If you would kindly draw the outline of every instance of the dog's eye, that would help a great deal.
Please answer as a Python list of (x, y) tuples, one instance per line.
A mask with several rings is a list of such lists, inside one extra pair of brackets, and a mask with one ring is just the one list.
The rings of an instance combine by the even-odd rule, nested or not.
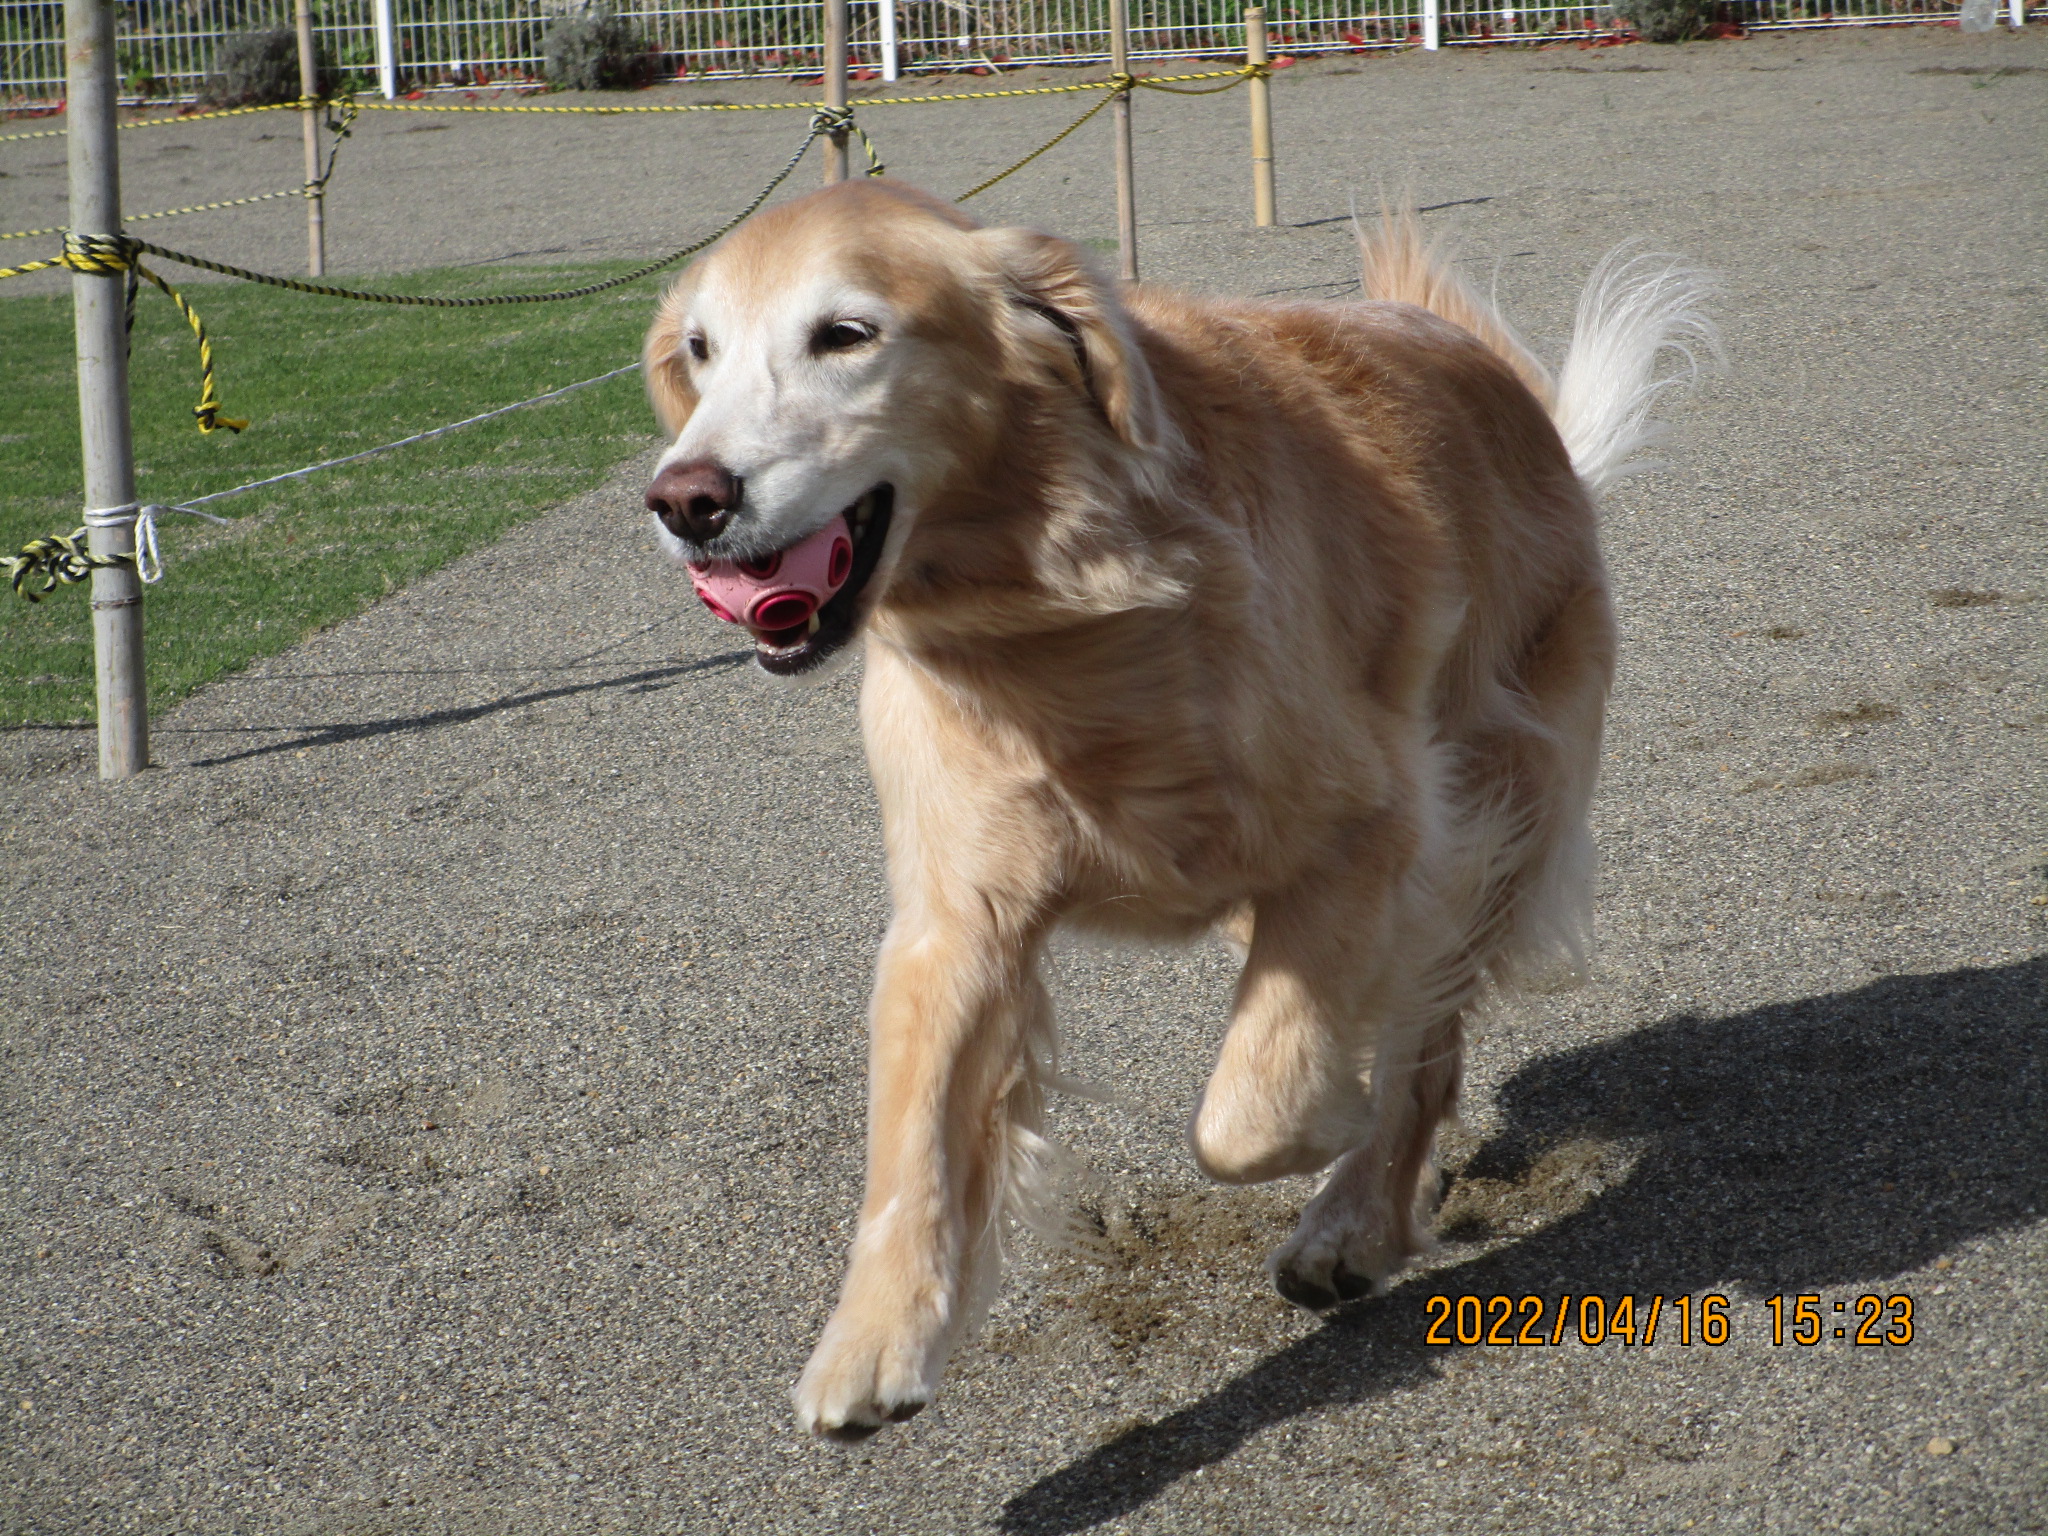
[(708, 344), (703, 336), (692, 334), (687, 341), (687, 347), (690, 355), (695, 361), (702, 362), (708, 360), (709, 350)]
[(812, 337), (812, 351), (820, 353), (850, 350), (873, 340), (877, 333), (875, 327), (863, 321), (853, 320), (840, 320), (821, 326)]

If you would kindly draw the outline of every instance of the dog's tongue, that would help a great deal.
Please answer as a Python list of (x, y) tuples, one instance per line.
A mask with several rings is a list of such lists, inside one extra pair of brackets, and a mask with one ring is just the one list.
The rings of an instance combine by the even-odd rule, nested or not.
[(689, 563), (691, 581), (701, 601), (722, 621), (744, 624), (759, 641), (786, 646), (801, 640), (816, 612), (846, 583), (853, 564), (852, 538), (842, 515), (798, 543), (761, 561)]

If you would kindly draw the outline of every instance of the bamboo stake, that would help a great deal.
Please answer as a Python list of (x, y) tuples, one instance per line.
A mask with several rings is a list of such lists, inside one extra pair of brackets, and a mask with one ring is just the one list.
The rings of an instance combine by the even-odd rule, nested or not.
[[(316, 278), (325, 274), (324, 220), (324, 190), (316, 185), (320, 175), (319, 109), (309, 105), (302, 112), (302, 132), (304, 147), (308, 242), (308, 273)], [(313, 21), (310, 0), (296, 0), (296, 25), (302, 100), (310, 102), (318, 95), (318, 74), (314, 48)]]
[[(122, 274), (73, 272), (75, 338), (85, 499), (89, 511), (131, 507), (135, 499)], [(111, 0), (65, 0), (70, 229), (80, 235), (116, 235), (122, 230), (116, 124), (117, 94)], [(148, 764), (147, 690), (143, 661), (142, 585), (134, 565), (94, 569), (91, 584), (101, 779), (118, 781), (141, 773)], [(98, 555), (131, 555), (135, 547), (133, 520), (89, 527), (89, 549)]]
[[(1272, 227), (1276, 220), (1270, 90), (1269, 79), (1255, 74), (1248, 81), (1251, 123), (1251, 154), (1256, 226)], [(1248, 64), (1264, 67), (1268, 62), (1268, 43), (1264, 7), (1252, 7), (1245, 10)]]
[[(1121, 279), (1134, 282), (1138, 279), (1137, 237), (1135, 213), (1130, 91), (1119, 92), (1112, 108), (1114, 155)], [(1129, 73), (1128, 0), (1110, 0), (1109, 15), (1112, 72), (1120, 77)]]
[[(848, 34), (847, 0), (825, 0), (825, 44), (824, 97), (827, 108), (842, 110), (847, 106), (847, 68)], [(826, 135), (825, 180), (828, 184), (846, 180), (848, 175), (848, 135), (844, 129), (835, 129)]]

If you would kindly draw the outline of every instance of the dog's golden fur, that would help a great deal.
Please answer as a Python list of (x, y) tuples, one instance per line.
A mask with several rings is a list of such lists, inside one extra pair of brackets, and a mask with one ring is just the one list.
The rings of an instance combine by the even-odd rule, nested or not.
[(853, 1436), (922, 1407), (994, 1273), (999, 1223), (1040, 1159), (1039, 1110), (1055, 1037), (1040, 955), (1057, 924), (1181, 938), (1224, 924), (1248, 946), (1230, 1027), (1189, 1135), (1204, 1172), (1234, 1182), (1335, 1168), (1271, 1268), (1284, 1295), (1320, 1306), (1381, 1283), (1423, 1245), (1432, 1138), (1458, 1093), (1462, 1019), (1482, 987), (1546, 948), (1577, 946), (1589, 861), (1584, 828), (1616, 646), (1591, 490), (1560, 441), (1549, 375), (1397, 219), (1367, 243), (1365, 302), (1275, 305), (1114, 286), (1070, 243), (1018, 229), (979, 229), (952, 207), (889, 183), (846, 183), (756, 217), (690, 270), (666, 299), (646, 346), (650, 393), (671, 433), (683, 433), (706, 389), (683, 345), (710, 285), (731, 316), (845, 288), (888, 315), (858, 397), (885, 420), (877, 474), (895, 482), (899, 513), (863, 602), (862, 726), (882, 811), (894, 911), (874, 987), (868, 1191), (840, 1304), (795, 1392), (801, 1420), (822, 1432)]

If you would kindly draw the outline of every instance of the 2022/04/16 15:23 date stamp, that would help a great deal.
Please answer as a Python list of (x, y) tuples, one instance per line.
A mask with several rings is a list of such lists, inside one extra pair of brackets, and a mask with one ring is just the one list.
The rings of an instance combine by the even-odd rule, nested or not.
[[(1424, 1303), (1427, 1326), (1423, 1342), (1432, 1345), (1559, 1346), (1571, 1341), (1590, 1347), (1612, 1342), (1624, 1347), (1651, 1347), (1659, 1343), (1716, 1347), (1730, 1342), (1734, 1303), (1723, 1293), (1675, 1296), (1626, 1294), (1611, 1298), (1600, 1295), (1430, 1295)], [(1817, 1293), (1762, 1297), (1757, 1322), (1768, 1327), (1772, 1345), (1811, 1347), (1832, 1340), (1860, 1346), (1901, 1347), (1914, 1342), (1914, 1298), (1904, 1294), (1864, 1294), (1850, 1301), (1827, 1302)]]

